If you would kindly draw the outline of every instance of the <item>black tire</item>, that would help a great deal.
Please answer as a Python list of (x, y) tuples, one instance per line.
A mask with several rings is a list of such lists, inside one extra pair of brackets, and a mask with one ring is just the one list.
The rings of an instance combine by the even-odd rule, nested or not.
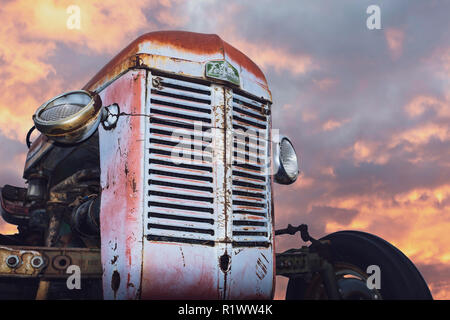
[[(333, 263), (339, 263), (350, 264), (360, 269), (365, 271), (369, 265), (376, 265), (380, 267), (381, 275), (381, 287), (379, 291), (383, 300), (431, 300), (432, 296), (428, 287), (421, 274), (411, 261), (398, 249), (386, 241), (374, 235), (357, 231), (340, 231), (326, 236), (320, 240), (331, 240), (331, 252)], [(296, 299), (294, 300), (308, 298), (304, 296), (308, 289), (308, 284), (302, 279), (289, 279), (286, 295), (287, 300)]]

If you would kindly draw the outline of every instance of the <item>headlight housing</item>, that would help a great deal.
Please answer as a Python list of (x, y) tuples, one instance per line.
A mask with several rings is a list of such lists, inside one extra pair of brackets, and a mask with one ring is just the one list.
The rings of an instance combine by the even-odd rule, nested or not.
[(275, 145), (273, 158), (274, 162), (274, 178), (277, 183), (286, 185), (294, 183), (298, 177), (299, 173), (299, 167), (297, 155), (293, 146), (290, 140), (286, 136), (281, 136), (279, 142)]
[(100, 97), (95, 93), (82, 90), (65, 93), (54, 98), (43, 104), (32, 117), (37, 130), (48, 137), (50, 139), (63, 144), (73, 144), (81, 142), (91, 136), (97, 128), (100, 122), (102, 114), (102, 103)]

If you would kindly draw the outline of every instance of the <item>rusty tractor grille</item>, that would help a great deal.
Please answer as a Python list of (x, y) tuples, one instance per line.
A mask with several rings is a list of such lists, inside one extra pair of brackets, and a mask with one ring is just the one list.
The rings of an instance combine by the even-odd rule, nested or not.
[(211, 136), (212, 115), (211, 110), (211, 90), (209, 84), (165, 76), (153, 76), (150, 100), (150, 125), (146, 136), (147, 150), (147, 202), (146, 236), (148, 240), (180, 242), (197, 244), (214, 245), (216, 222), (214, 210), (213, 163), (212, 165)]
[(269, 127), (268, 118), (261, 111), (264, 106), (259, 102), (241, 94), (233, 93), (232, 119), (233, 131), (232, 196), (233, 219), (232, 224), (233, 242), (235, 246), (268, 246), (271, 231), (268, 214), (270, 207), (270, 182), (265, 169), (267, 162), (268, 148), (267, 144)]

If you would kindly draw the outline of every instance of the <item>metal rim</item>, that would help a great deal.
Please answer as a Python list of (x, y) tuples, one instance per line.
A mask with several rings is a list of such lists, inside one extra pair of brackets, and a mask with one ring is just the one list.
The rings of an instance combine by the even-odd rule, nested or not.
[[(280, 135), (279, 140), (274, 147), (273, 158), (274, 166), (273, 164), (274, 172), (274, 177), (276, 182), (280, 184), (290, 184), (294, 183), (297, 179), (300, 173), (299, 157), (295, 149), (293, 144), (288, 137), (284, 136), (285, 135)], [(291, 178), (289, 177), (281, 160), (281, 143), (285, 140), (290, 144), (297, 159), (297, 171), (295, 177)]]
[[(334, 266), (339, 292), (344, 300), (381, 300), (382, 297), (379, 291), (375, 289), (369, 289), (366, 284), (368, 276), (366, 273), (354, 265), (346, 263), (336, 263)], [(321, 279), (319, 275), (315, 275), (306, 291), (305, 296), (306, 299), (326, 299), (326, 293)]]
[[(60, 134), (74, 131), (90, 122), (94, 118), (99, 115), (102, 103), (100, 97), (95, 93), (83, 90), (77, 90), (68, 92), (67, 92), (52, 98), (39, 107), (33, 116), (33, 120), (37, 129), (42, 133), (51, 135), (54, 134)], [(53, 121), (45, 121), (40, 118), (40, 114), (48, 108), (49, 104), (55, 101), (71, 94), (85, 94), (90, 98), (90, 102), (79, 111), (69, 116), (63, 120)]]

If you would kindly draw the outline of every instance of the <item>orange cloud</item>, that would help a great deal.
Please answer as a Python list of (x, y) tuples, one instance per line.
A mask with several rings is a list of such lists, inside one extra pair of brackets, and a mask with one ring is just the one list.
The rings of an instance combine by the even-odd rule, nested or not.
[(427, 143), (430, 139), (435, 138), (441, 141), (448, 141), (450, 138), (450, 128), (446, 125), (437, 124), (430, 122), (431, 123), (426, 123), (410, 129), (408, 129), (394, 136), (389, 144), (389, 147), (394, 147), (400, 143), (406, 141), (413, 145), (421, 145)]
[(314, 179), (310, 177), (305, 177), (302, 173), (297, 179), (297, 180), (292, 186), (292, 188), (296, 190), (301, 189), (307, 188), (313, 185), (315, 181)]
[(323, 78), (325, 79), (317, 80), (313, 80), (313, 83), (321, 90), (326, 90), (331, 88), (336, 85), (338, 81), (336, 79), (328, 78)]
[(330, 119), (322, 125), (322, 130), (327, 131), (332, 131), (340, 127), (346, 123), (350, 121), (349, 119), (340, 121), (335, 121), (337, 120)]
[(268, 43), (267, 44), (261, 43), (254, 43), (248, 40), (239, 37), (235, 35), (226, 37), (228, 42), (250, 57), (260, 68), (273, 68), (278, 72), (286, 71), (294, 75), (298, 75), (303, 74), (315, 67), (312, 57), (305, 55), (294, 54), (282, 48), (276, 47)]
[[(35, 41), (58, 41), (75, 45), (73, 48), (83, 51), (87, 49), (92, 50), (98, 53), (106, 52), (113, 53), (129, 41), (129, 36), (141, 28), (151, 28), (155, 26), (148, 22), (144, 14), (143, 9), (153, 8), (158, 5), (159, 1), (141, 0), (133, 1), (133, 6), (125, 1), (107, 1), (95, 0), (89, 1), (57, 0), (39, 0), (31, 2), (24, 0), (10, 2), (3, 6), (2, 14), (8, 23), (13, 17), (21, 26), (20, 31), (14, 28), (14, 32), (24, 35)], [(71, 14), (67, 12), (67, 8), (72, 5), (78, 6), (80, 10), (81, 28), (71, 30), (67, 28), (67, 22)]]
[(317, 112), (312, 110), (303, 110), (301, 113), (302, 120), (305, 122), (309, 122), (317, 119), (318, 117)]
[(404, 31), (394, 28), (389, 28), (385, 31), (385, 35), (389, 50), (393, 59), (397, 59), (398, 58), (402, 55), (403, 49), (404, 38), (405, 36)]
[(358, 140), (354, 144), (351, 150), (352, 150), (353, 154), (353, 158), (357, 164), (364, 162), (370, 162), (378, 164), (385, 164), (389, 159), (389, 155), (386, 150), (382, 150), (382, 144), (378, 142)]
[(420, 95), (413, 98), (404, 108), (407, 113), (411, 117), (416, 117), (421, 115), (428, 109), (434, 109), (438, 116), (443, 117), (450, 117), (450, 101), (443, 101), (431, 96), (424, 95)]

